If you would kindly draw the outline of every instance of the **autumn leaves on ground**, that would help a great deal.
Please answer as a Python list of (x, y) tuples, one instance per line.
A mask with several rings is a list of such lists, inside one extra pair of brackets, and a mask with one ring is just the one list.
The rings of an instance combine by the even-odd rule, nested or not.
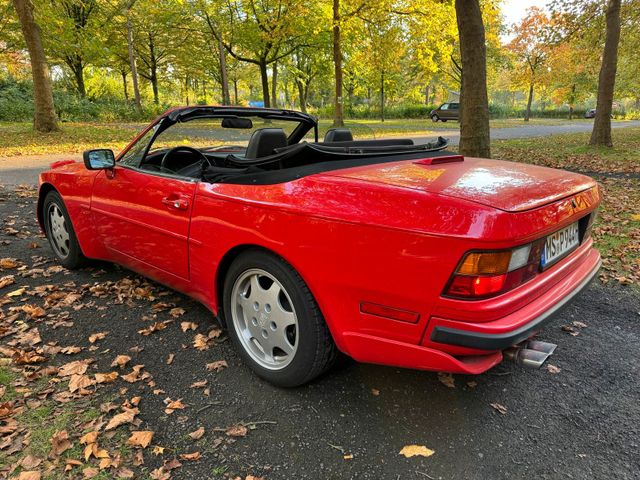
[[(44, 478), (135, 478), (170, 479), (172, 471), (199, 460), (205, 451), (224, 450), (227, 445), (241, 440), (261, 422), (232, 423), (206, 428), (195, 420), (199, 413), (220, 403), (210, 386), (210, 381), (228, 366), (224, 359), (212, 360), (216, 344), (227, 339), (213, 322), (202, 324), (189, 320), (184, 308), (176, 307), (171, 293), (153, 286), (137, 277), (103, 281), (105, 271), (95, 267), (86, 271), (87, 283), (79, 284), (66, 278), (68, 272), (53, 263), (48, 255), (41, 256), (44, 241), (26, 210), (3, 219), (0, 240), (4, 252), (8, 245), (19, 244), (31, 254), (32, 265), (8, 256), (0, 259), (0, 407), (0, 476), (30, 480)], [(194, 378), (190, 386), (202, 400), (197, 404), (186, 404), (179, 391), (171, 391), (170, 384), (157, 382), (145, 364), (140, 362), (142, 351), (156, 348), (154, 336), (169, 328), (183, 334), (183, 349), (193, 351), (200, 362), (187, 362)], [(143, 313), (132, 315), (134, 332), (117, 332), (123, 319), (114, 319), (113, 331), (96, 331), (84, 336), (74, 325), (90, 309), (107, 315), (113, 303), (126, 305)], [(163, 416), (174, 431), (184, 431), (175, 443), (167, 444), (156, 439), (155, 434), (141, 418), (143, 411), (149, 417)], [(31, 208), (36, 190), (21, 187), (16, 194), (27, 199), (23, 206)], [(183, 352), (166, 352), (164, 363), (170, 366)], [(12, 194), (0, 189), (0, 203)], [(46, 342), (39, 334), (44, 331), (48, 334)], [(260, 478), (246, 474), (239, 479)], [(225, 473), (225, 466), (218, 473)]]

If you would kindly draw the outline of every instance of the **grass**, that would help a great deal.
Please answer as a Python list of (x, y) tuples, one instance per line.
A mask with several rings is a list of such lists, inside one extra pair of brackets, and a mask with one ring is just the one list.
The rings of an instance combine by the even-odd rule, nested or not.
[(143, 124), (110, 124), (76, 123), (62, 123), (60, 132), (44, 134), (35, 132), (30, 123), (6, 123), (0, 123), (0, 157), (13, 157), (17, 156), (64, 153), (78, 153), (87, 149), (101, 147), (119, 150), (126, 146), (143, 127)]
[(0, 385), (6, 388), (4, 395), (0, 399), (1, 402), (14, 400), (18, 395), (13, 386), (13, 382), (18, 378), (18, 374), (16, 373), (6, 366), (0, 366)]

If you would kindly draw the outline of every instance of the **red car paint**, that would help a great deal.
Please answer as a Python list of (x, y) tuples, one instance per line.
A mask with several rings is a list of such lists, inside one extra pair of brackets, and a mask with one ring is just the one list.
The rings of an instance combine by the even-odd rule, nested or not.
[[(489, 334), (514, 332), (564, 300), (597, 271), (601, 260), (588, 237), (571, 254), (519, 287), (490, 299), (468, 301), (443, 297), (442, 292), (464, 254), (475, 249), (497, 250), (522, 245), (541, 238), (595, 211), (600, 200), (598, 187), (592, 179), (569, 172), (516, 163), (472, 158), (455, 158), (451, 162), (410, 160), (329, 171), (273, 185), (215, 184), (174, 179), (117, 166), (112, 172), (86, 170), (81, 163), (60, 162), (40, 176), (40, 196), (54, 188), (63, 196), (84, 256), (116, 262), (198, 299), (216, 314), (220, 311), (220, 267), (245, 246), (260, 246), (281, 256), (298, 271), (313, 293), (339, 349), (357, 360), (403, 367), (479, 374), (502, 360), (501, 350), (482, 350), (437, 342), (431, 339), (436, 326)], [(179, 202), (180, 208), (170, 208), (166, 202)]]

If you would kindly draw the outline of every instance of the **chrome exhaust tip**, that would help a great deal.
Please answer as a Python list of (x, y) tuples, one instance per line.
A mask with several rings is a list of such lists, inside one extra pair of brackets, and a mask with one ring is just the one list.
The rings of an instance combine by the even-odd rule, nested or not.
[(525, 348), (536, 351), (546, 353), (549, 355), (553, 354), (558, 345), (536, 340), (531, 340), (526, 343)]
[(555, 350), (558, 345), (540, 341), (532, 340), (503, 351), (504, 358), (524, 367), (531, 368), (540, 368), (548, 358)]

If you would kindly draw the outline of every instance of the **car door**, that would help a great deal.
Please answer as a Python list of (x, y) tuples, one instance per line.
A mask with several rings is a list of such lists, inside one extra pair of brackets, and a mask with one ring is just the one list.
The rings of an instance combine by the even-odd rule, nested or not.
[(192, 179), (175, 177), (153, 173), (118, 164), (112, 171), (103, 171), (96, 177), (93, 190), (91, 209), (97, 232), (106, 248), (110, 250), (116, 259), (120, 262), (138, 269), (151, 267), (184, 279), (189, 279), (188, 245), (190, 220), (197, 181)]

